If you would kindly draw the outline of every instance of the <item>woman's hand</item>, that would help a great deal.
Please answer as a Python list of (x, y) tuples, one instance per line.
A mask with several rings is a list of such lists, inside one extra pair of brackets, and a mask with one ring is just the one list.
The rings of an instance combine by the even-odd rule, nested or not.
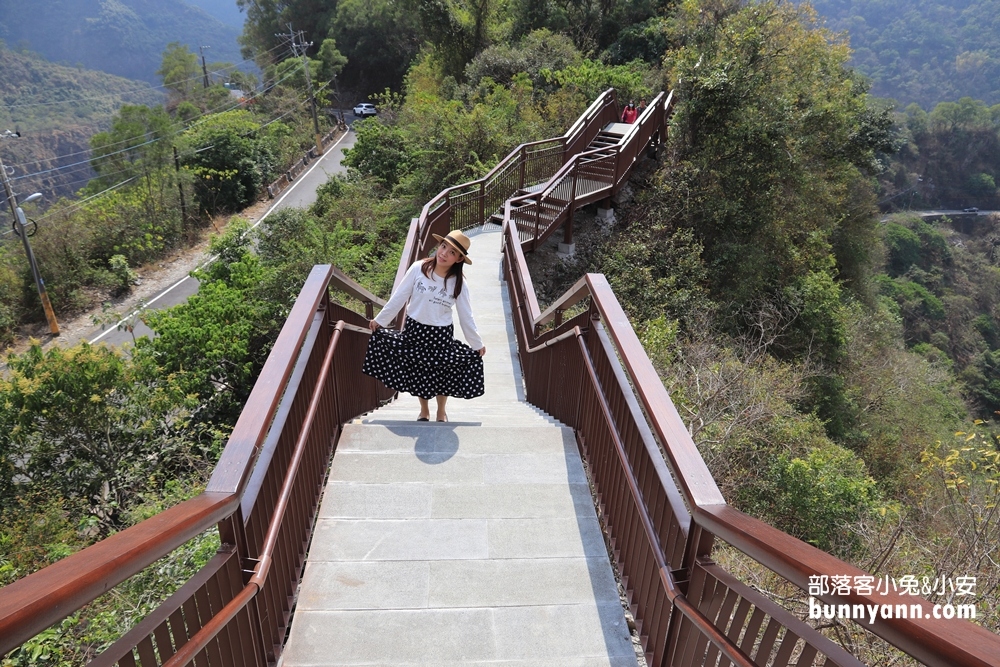
[(482, 348), (477, 351), (480, 357), (484, 357), (486, 353), (486, 349), (485, 344)]
[(376, 331), (381, 326), (373, 319), (369, 321), (369, 327), (372, 332)]

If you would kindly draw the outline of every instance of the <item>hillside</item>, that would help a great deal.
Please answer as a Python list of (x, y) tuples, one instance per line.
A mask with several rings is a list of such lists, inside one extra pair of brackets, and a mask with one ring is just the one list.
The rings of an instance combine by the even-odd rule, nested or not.
[(200, 8), (213, 17), (226, 24), (241, 29), (244, 21), (245, 16), (240, 10), (236, 3), (236, 0), (187, 0), (187, 4), (195, 6)]
[(929, 110), (939, 102), (955, 100), (967, 96), (992, 104), (1000, 103), (1000, 0), (813, 0), (812, 4), (833, 31), (848, 33), (854, 54), (851, 63), (873, 81), (872, 94), (897, 100), (901, 108), (914, 101)]
[(162, 54), (168, 43), (179, 41), (197, 52), (199, 46), (210, 46), (205, 56), (209, 61), (238, 63), (242, 60), (237, 42), (238, 28), (221, 22), (199, 8), (178, 0), (39, 0), (29, 3), (12, 0), (0, 0), (0, 36), (10, 48), (35, 51), (51, 61), (106, 72), (127, 78), (158, 84), (157, 70), (160, 66)]
[[(32, 55), (23, 55), (0, 47), (0, 130), (19, 130), (23, 136), (18, 139), (7, 139), (0, 143), (0, 154), (5, 164), (14, 168), (15, 187), (20, 193), (43, 192), (49, 201), (60, 195), (70, 195), (83, 185), (92, 174), (81, 151), (88, 151), (90, 136), (110, 126), (112, 114), (123, 104), (158, 104), (162, 98), (161, 93), (144, 83), (90, 70), (57, 65)], [(84, 162), (78, 170), (44, 173), (51, 168)], [(37, 173), (36, 177), (20, 180), (21, 175)]]

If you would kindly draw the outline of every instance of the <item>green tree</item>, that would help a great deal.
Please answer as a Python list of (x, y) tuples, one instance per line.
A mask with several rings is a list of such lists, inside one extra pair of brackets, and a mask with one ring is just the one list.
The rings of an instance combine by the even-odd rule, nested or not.
[(880, 498), (875, 481), (869, 476), (862, 460), (848, 450), (833, 446), (826, 449), (813, 449), (802, 458), (780, 455), (769, 470), (772, 494), (766, 494), (772, 504), (766, 511), (776, 526), (826, 551), (839, 547), (840, 553), (848, 553), (860, 543), (858, 536), (851, 533), (851, 527), (868, 514), (876, 510)]
[(318, 80), (328, 82), (333, 81), (342, 71), (348, 62), (348, 58), (341, 53), (338, 49), (334, 38), (328, 38), (323, 41), (318, 52), (318, 65), (315, 69), (316, 75)]
[(278, 48), (286, 45), (289, 26), (294, 30), (303, 32), (306, 40), (320, 44), (328, 35), (327, 30), (338, 3), (326, 0), (235, 0), (246, 16), (240, 41), (244, 58), (257, 58), (259, 67), (265, 68), (281, 58), (275, 58), (274, 53), (287, 53), (287, 49)]
[(473, 57), (492, 43), (498, 36), (500, 13), (504, 5), (497, 0), (409, 0), (415, 3), (425, 38), (434, 45), (436, 57), (441, 64), (445, 74), (457, 78), (461, 77), (466, 65)]
[(170, 164), (172, 140), (176, 130), (174, 123), (162, 107), (124, 105), (116, 115), (109, 130), (95, 134), (91, 139), (91, 164), (98, 177), (89, 187), (93, 189), (103, 189), (134, 176), (146, 177)]
[(329, 27), (330, 35), (336, 38), (349, 62), (344, 71), (343, 79), (344, 85), (369, 90), (398, 89), (412, 61), (418, 53), (422, 40), (419, 16), (410, 3), (387, 0), (340, 0)]
[[(331, 81), (341, 72), (348, 60), (337, 50), (335, 39), (327, 38), (323, 43), (318, 53), (318, 59), (307, 58), (310, 78), (315, 92), (323, 83)], [(273, 70), (275, 79), (283, 83), (281, 85), (295, 87), (303, 97), (307, 94), (306, 69), (307, 64), (300, 55), (286, 59), (278, 63)]]
[(588, 58), (577, 65), (572, 65), (562, 70), (551, 72), (543, 70), (541, 75), (560, 86), (578, 90), (590, 100), (609, 88), (614, 88), (620, 100), (638, 99), (651, 96), (652, 89), (644, 82), (645, 67), (642, 63), (636, 62), (624, 65), (606, 65)]
[(221, 211), (236, 211), (252, 203), (267, 181), (273, 178), (277, 168), (275, 146), (269, 136), (260, 134), (260, 126), (247, 110), (233, 110), (204, 118), (188, 129), (181, 138), (184, 149), (181, 162), (194, 176), (195, 191), (201, 208), (211, 214)]
[(85, 502), (106, 528), (121, 528), (120, 512), (130, 504), (129, 496), (137, 490), (149, 486), (153, 474), (163, 482), (179, 471), (189, 470), (193, 460), (200, 456), (180, 434), (194, 405), (178, 392), (151, 380), (146, 367), (130, 365), (120, 353), (102, 346), (96, 347), (84, 343), (69, 349), (54, 347), (44, 352), (37, 343), (24, 353), (7, 357), (10, 376), (0, 380), (0, 429), (6, 434), (5, 475), (0, 483), (10, 495), (13, 481), (9, 477), (12, 472), (25, 480), (31, 489)]
[(133, 354), (138, 361), (156, 366), (158, 374), (171, 377), (171, 383), (198, 401), (198, 409), (191, 418), (202, 424), (234, 425), (305, 276), (280, 265), (267, 265), (250, 249), (254, 239), (245, 220), (231, 222), (223, 235), (214, 238), (209, 249), (221, 259), (196, 274), (200, 282), (199, 291), (183, 304), (147, 314), (146, 323), (158, 335), (153, 338), (139, 338)]
[(362, 174), (375, 177), (390, 191), (410, 171), (413, 158), (403, 131), (397, 127), (388, 127), (374, 118), (355, 124), (356, 138), (354, 146), (345, 150), (344, 165), (357, 170)]
[(876, 152), (890, 148), (888, 111), (871, 108), (864, 85), (846, 66), (848, 50), (815, 24), (815, 17), (806, 9), (780, 2), (713, 4), (710, 11), (699, 3), (687, 3), (677, 12), (686, 37), (685, 44), (666, 58), (680, 101), (670, 137), (678, 166), (670, 176), (673, 192), (687, 194), (669, 208), (680, 224), (691, 226), (704, 246), (714, 295), (722, 301), (743, 304), (774, 297), (812, 271), (835, 276), (838, 267), (858, 264), (858, 257), (834, 256), (836, 264), (829, 264), (833, 252), (857, 250), (856, 244), (835, 244), (839, 227), (848, 227), (855, 234), (874, 239), (872, 192), (864, 179), (878, 168)]
[(541, 72), (558, 72), (581, 65), (582, 56), (568, 37), (542, 29), (528, 34), (515, 44), (502, 43), (493, 45), (482, 51), (466, 66), (465, 73), (468, 84), (474, 86), (487, 77), (499, 84), (509, 85), (518, 73), (526, 73), (530, 78), (533, 86), (538, 87), (546, 81)]
[(163, 85), (171, 91), (176, 98), (183, 99), (187, 98), (196, 86), (201, 86), (201, 74), (197, 55), (191, 52), (186, 45), (179, 42), (170, 42), (163, 54), (161, 68), (155, 73), (163, 80)]

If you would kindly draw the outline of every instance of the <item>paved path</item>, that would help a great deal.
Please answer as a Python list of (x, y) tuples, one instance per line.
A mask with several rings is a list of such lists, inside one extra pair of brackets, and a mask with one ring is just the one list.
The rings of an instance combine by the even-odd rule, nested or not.
[(633, 667), (637, 664), (603, 540), (572, 431), (524, 403), (505, 295), (499, 280), (499, 231), (475, 233), (470, 253), (475, 263), (466, 269), (477, 320), (486, 345), (486, 395), (478, 399), (449, 401), (450, 424), (416, 423), (417, 400), (409, 395), (347, 426), (334, 457), (283, 661), (284, 667), (351, 665), (447, 665)]

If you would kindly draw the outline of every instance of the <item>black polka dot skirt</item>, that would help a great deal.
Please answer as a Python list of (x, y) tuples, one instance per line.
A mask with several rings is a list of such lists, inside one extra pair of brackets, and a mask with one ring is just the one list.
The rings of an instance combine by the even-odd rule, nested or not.
[(434, 326), (422, 324), (407, 316), (402, 332), (381, 327), (370, 336), (362, 372), (382, 381), (388, 387), (426, 399), (441, 395), (469, 399), (484, 395), (484, 370), (482, 358), (466, 344), (454, 338), (454, 325)]

